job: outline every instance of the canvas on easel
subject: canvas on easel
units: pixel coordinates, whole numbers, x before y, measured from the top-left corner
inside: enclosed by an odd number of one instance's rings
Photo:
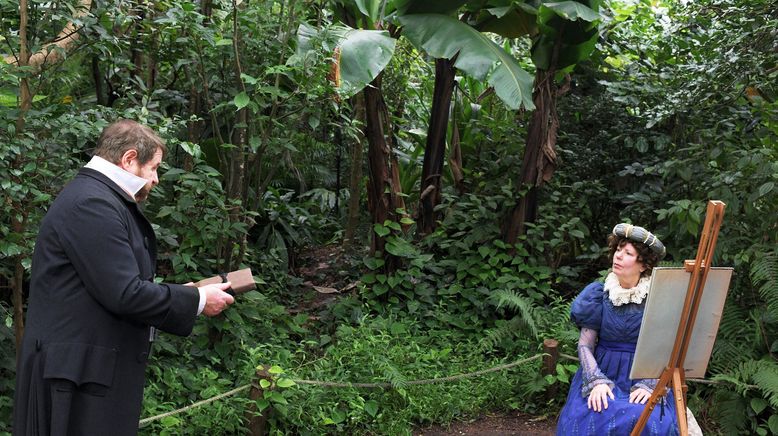
[[[657,267],[653,271],[634,359],[630,375],[631,379],[659,378],[666,366],[672,352],[674,339],[677,331],[691,275],[685,268]],[[707,368],[723,311],[724,304],[734,268],[712,267],[705,281],[703,291],[704,297],[700,302],[689,346],[683,365],[685,376],[692,378],[703,378]]]

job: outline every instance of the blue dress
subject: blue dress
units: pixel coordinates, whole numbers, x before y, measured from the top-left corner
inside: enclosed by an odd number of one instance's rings
[[[612,304],[601,283],[596,282],[587,286],[575,300],[571,310],[571,317],[578,327],[598,330],[598,343],[594,350],[594,357],[601,372],[616,385],[613,389],[615,400],[608,399],[608,408],[596,413],[587,407],[587,396],[582,396],[583,377],[581,365],[573,378],[566,403],[561,412],[556,431],[557,435],[573,436],[584,435],[596,436],[605,435],[628,435],[637,423],[645,405],[629,403],[630,388],[639,381],[630,379],[629,374],[634,357],[635,346],[638,338],[645,302],[638,304],[630,303],[618,306]],[[664,399],[657,403],[641,435],[662,436],[679,434],[673,395],[670,391]]]

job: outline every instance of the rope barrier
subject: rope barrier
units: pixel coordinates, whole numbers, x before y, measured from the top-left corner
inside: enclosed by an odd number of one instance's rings
[[[499,365],[488,369],[451,376],[437,378],[414,380],[396,384],[400,386],[422,385],[449,382],[476,377],[485,374],[505,370],[541,358],[548,354],[542,353],[531,357],[522,359],[508,364]],[[152,422],[160,420],[166,417],[183,413],[187,411],[236,394],[249,388],[253,384],[247,384],[229,391],[175,410],[139,420],[139,429]],[[397,386],[390,383],[366,383],[334,382],[300,379],[290,379],[297,384],[339,388],[391,388]],[[686,379],[692,382],[713,385],[718,385],[723,383],[716,380]],[[575,361],[579,361],[578,357],[566,354],[560,352],[559,357]],[[758,388],[758,386],[747,385],[751,388]]]
[[[414,380],[403,383],[403,385],[421,385],[454,381],[462,379],[475,377],[481,375],[492,372],[500,371],[541,358],[545,354],[538,354],[532,357],[519,360],[508,364],[500,365],[487,369],[458,375],[438,378]],[[179,414],[195,408],[218,400],[238,393],[252,386],[251,384],[247,384],[224,393],[205,400],[199,401],[188,406],[140,420],[139,427],[141,428],[152,422],[171,416]],[[326,387],[346,387],[369,388],[390,388],[394,386],[390,383],[357,383],[331,382],[314,380],[296,379],[290,379],[297,384],[315,385]]]
[[[488,369],[452,376],[437,378],[408,381],[400,385],[422,385],[455,381],[463,379],[475,377],[488,373],[504,370],[534,360],[541,358],[544,354],[539,354],[532,357],[523,359],[512,363],[497,366]],[[339,387],[378,388],[390,388],[394,386],[390,383],[360,383],[338,382],[328,382],[313,380],[299,380],[291,379],[296,383],[300,384],[315,385],[327,387]]]
[[[562,353],[560,353],[559,356],[563,358],[570,359],[568,360],[580,361],[580,359],[578,357]]]
[[[139,428],[141,428],[152,422],[162,419],[166,417],[176,415],[185,412],[189,410],[221,399],[238,393],[252,386],[248,384],[204,400],[202,400],[185,407],[168,412],[140,420],[139,423]]]

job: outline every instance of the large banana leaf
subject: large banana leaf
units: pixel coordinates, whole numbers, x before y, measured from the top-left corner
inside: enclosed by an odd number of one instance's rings
[[[511,109],[517,109],[522,106],[528,109],[535,109],[532,100],[533,77],[521,68],[516,59],[479,31],[456,19],[445,15],[431,14],[414,14],[398,17],[403,26],[403,34],[417,47],[433,57],[451,59],[456,55],[455,67],[479,80],[486,80],[493,86],[498,97]]]
[[[394,38],[390,37],[387,31],[351,29],[346,31],[339,45],[340,53],[340,77],[341,81],[339,92],[346,97],[352,96],[363,89],[370,82],[377,77],[390,61],[394,53],[396,42]]]
[[[536,17],[537,11],[530,12],[524,9],[508,6],[506,7],[492,8],[482,11],[475,26],[479,31],[495,33],[508,38],[517,38],[526,35],[532,36],[537,32]]]
[[[380,12],[381,0],[354,0],[357,6],[361,13],[370,18],[371,21],[374,22],[378,21],[379,16]]]
[[[541,18],[545,22],[552,13],[571,21],[581,20],[591,22],[600,20],[602,17],[596,11],[582,3],[575,1],[565,1],[563,2],[545,3],[540,6],[539,11]]]
[[[599,2],[595,0],[590,2],[595,9],[590,8],[582,2],[569,1],[541,4],[538,10],[538,28],[541,34],[534,41],[531,52],[533,63],[540,69],[549,69],[554,48],[557,40],[560,36],[558,57],[555,68],[560,69],[573,65],[590,56],[595,46],[598,32],[597,24],[602,18],[596,10]]]
[[[336,46],[340,53],[339,57],[335,57],[335,67],[339,74],[338,92],[345,98],[350,97],[360,91],[369,83],[384,69],[391,59],[395,51],[396,40],[390,37],[388,31],[354,29],[346,26],[334,26],[323,29],[317,29],[304,23],[298,27],[298,44],[297,55],[302,56],[306,51],[314,50],[314,41],[320,39],[321,49],[329,51]]]
[[[468,2],[468,0],[394,0],[394,4],[400,14],[423,14],[430,13],[443,14],[450,13],[457,10],[461,6]]]

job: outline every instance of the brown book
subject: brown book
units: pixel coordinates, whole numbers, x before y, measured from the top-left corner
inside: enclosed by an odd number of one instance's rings
[[[227,290],[228,293],[235,294],[240,294],[252,290],[256,288],[255,282],[252,274],[250,268],[246,268],[240,270],[224,273],[210,278],[204,279],[194,283],[195,288],[211,284],[215,284],[227,282],[231,282],[231,288]]]

